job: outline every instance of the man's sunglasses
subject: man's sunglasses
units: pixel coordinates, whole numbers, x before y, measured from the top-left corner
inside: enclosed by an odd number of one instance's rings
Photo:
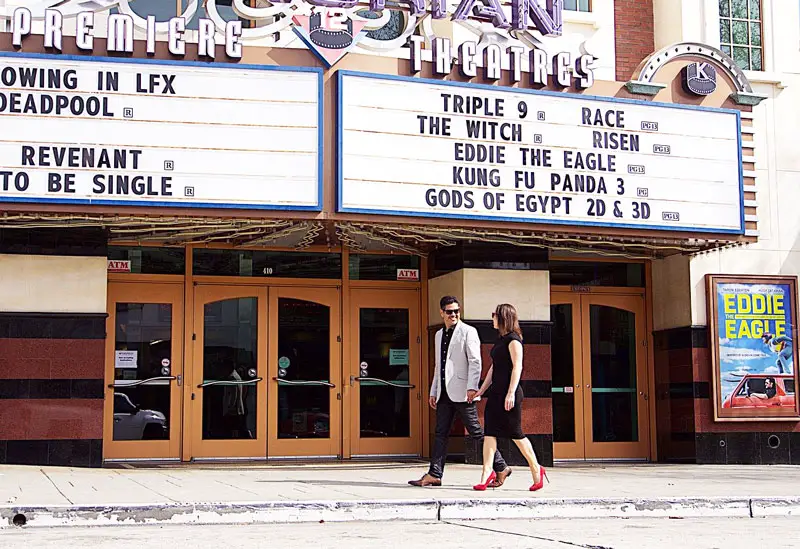
[[[452,315],[454,316],[459,314],[460,313],[460,309],[454,309],[446,310],[448,309],[443,309],[443,311],[446,315],[450,316]]]

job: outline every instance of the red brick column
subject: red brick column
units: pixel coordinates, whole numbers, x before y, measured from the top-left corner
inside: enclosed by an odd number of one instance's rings
[[[628,81],[641,61],[653,52],[655,47],[654,36],[654,20],[652,0],[614,0],[615,22],[616,76],[617,81]]]
[[[17,464],[73,466],[100,466],[102,462],[105,315],[61,315],[6,313],[0,315],[0,463]]]

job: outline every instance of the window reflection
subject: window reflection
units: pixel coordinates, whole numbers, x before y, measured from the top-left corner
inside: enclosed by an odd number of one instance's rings
[[[361,308],[360,313],[360,384],[360,433],[362,438],[391,437],[410,437],[410,392],[407,388],[385,385],[381,380],[408,386],[409,376],[409,313],[407,309],[373,308]]]
[[[257,298],[238,298],[206,304],[204,310],[203,371],[203,411],[202,430],[204,439],[255,439],[256,427],[257,377],[257,348],[258,328]]]
[[[115,310],[116,325],[115,330],[114,376],[115,382],[113,440],[156,440],[169,438],[171,387],[169,377],[171,373],[172,304],[144,303],[117,303]]]
[[[330,386],[313,383],[318,382],[328,382],[330,375],[330,311],[328,306],[298,299],[280,298],[278,302],[278,372],[279,376],[278,399],[278,438],[330,438]]]
[[[607,306],[590,305],[592,401],[593,442],[634,442],[638,440],[638,430],[636,351],[635,313]]]
[[[552,367],[552,382],[553,392],[552,397],[553,431],[554,442],[575,442],[575,406],[573,350],[575,344],[573,330],[572,305],[566,304],[551,305],[551,318],[553,322],[551,347]]]

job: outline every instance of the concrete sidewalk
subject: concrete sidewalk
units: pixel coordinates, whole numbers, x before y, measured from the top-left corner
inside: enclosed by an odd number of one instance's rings
[[[425,463],[345,463],[318,465],[244,465],[230,464],[167,466],[143,468],[95,469],[21,466],[0,466],[0,528],[26,526],[105,525],[148,523],[251,523],[368,520],[431,520],[552,517],[615,517],[780,516],[800,514],[800,466],[584,465],[558,466],[547,471],[551,481],[541,492],[529,493],[530,473],[518,466],[502,488],[479,493],[470,488],[479,481],[479,466],[448,465],[442,488],[413,488],[406,483],[426,471]]]

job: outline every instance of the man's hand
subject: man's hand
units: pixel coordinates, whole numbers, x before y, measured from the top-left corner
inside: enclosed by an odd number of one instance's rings
[[[471,390],[467,390],[467,401],[468,403],[472,403],[477,395],[479,391]]]
[[[432,396],[430,396],[429,399],[429,404],[432,409],[436,410],[437,408],[437,401],[436,397]]]

